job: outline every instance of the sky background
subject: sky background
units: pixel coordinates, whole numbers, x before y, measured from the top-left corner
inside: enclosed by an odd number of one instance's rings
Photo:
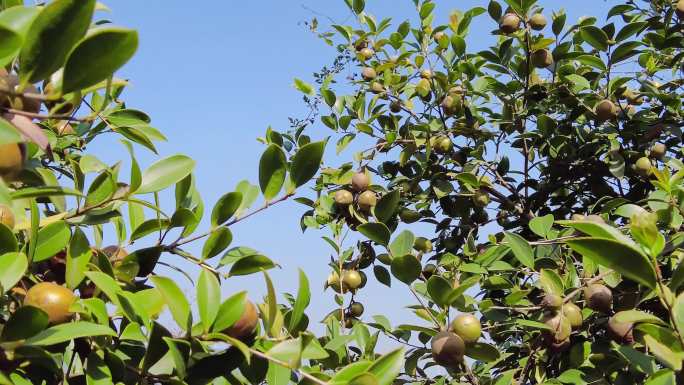
[[[237,1],[230,0],[185,2],[162,0],[105,0],[113,12],[99,14],[121,25],[139,30],[140,45],[137,54],[116,76],[131,79],[132,84],[123,95],[128,107],[143,110],[152,117],[152,124],[168,136],[168,142],[157,145],[162,157],[181,152],[197,160],[196,174],[198,187],[205,201],[207,217],[217,199],[226,192],[231,192],[240,180],[247,179],[256,184],[259,158],[265,147],[255,140],[271,125],[277,130],[287,130],[289,117],[303,117],[307,111],[299,93],[292,85],[295,76],[313,83],[311,74],[334,60],[336,51],[312,34],[302,22],[319,18],[320,30],[327,30],[331,22],[353,24],[355,19],[342,0],[263,0]],[[331,249],[320,237],[324,232],[308,231],[302,235],[298,220],[306,208],[291,201],[273,207],[232,227],[234,238],[232,246],[251,246],[283,266],[270,271],[278,292],[297,292],[297,269],[303,268],[311,281],[312,301],[309,312],[314,330],[321,331],[318,321],[335,306],[331,291],[321,292],[327,274]],[[405,307],[415,301],[404,285],[395,280],[391,289],[376,283],[370,276],[370,284],[357,296],[366,306],[366,321],[374,314],[385,314],[395,325],[416,320]],[[569,25],[585,14],[602,15],[618,1],[576,0],[571,2],[557,1],[540,1],[549,20],[551,11],[565,7]],[[391,32],[407,18],[416,23],[417,17],[412,0],[367,0],[366,11],[378,17],[393,17]],[[489,32],[497,27],[486,13],[473,20],[467,41],[471,52],[484,49],[497,41]],[[259,301],[265,291],[263,279],[259,274],[244,278],[232,278],[222,282],[224,298],[239,290],[249,290],[251,299]],[[124,147],[111,136],[100,140],[88,150],[110,163],[127,158]],[[451,10],[458,9],[464,11],[474,6],[487,7],[488,1],[440,1],[436,2],[437,22],[445,23]],[[320,122],[307,131],[313,140],[320,140],[333,133]],[[152,154],[137,146],[138,161],[145,167],[154,160]],[[164,260],[191,272],[194,277],[198,272],[172,255]],[[178,277],[178,281],[192,299],[194,290],[188,281]],[[336,164],[350,160],[354,152],[346,150]],[[199,254],[203,243],[196,242],[189,250]],[[298,193],[312,197],[311,189],[301,188]],[[334,154],[334,144],[329,144],[327,154]],[[418,235],[431,236],[428,232],[414,231]],[[166,206],[173,198],[169,194]]]

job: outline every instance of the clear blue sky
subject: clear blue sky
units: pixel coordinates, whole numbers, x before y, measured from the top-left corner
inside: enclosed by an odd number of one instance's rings
[[[132,85],[123,95],[129,107],[144,110],[151,115],[153,125],[163,131],[170,141],[158,145],[162,156],[183,152],[197,160],[196,177],[209,213],[218,196],[233,190],[238,181],[246,178],[255,183],[257,179],[257,165],[263,146],[255,140],[270,125],[279,130],[287,129],[289,115],[299,117],[306,112],[299,93],[292,86],[294,76],[311,82],[311,73],[330,63],[336,51],[309,32],[302,22],[317,16],[323,29],[330,23],[327,16],[339,23],[354,21],[343,0],[255,0],[245,1],[223,0],[188,2],[161,0],[112,0],[104,2],[113,10],[111,14],[99,14],[113,20],[117,24],[137,29],[140,34],[140,47],[135,57],[117,76],[132,79]],[[320,293],[327,274],[330,249],[320,238],[321,232],[301,233],[298,222],[304,207],[293,202],[287,202],[235,226],[233,246],[242,245],[254,247],[282,265],[283,269],[271,271],[278,291],[297,292],[297,268],[304,268],[311,281],[313,294],[311,308],[314,323],[335,306],[331,292]],[[414,319],[409,310],[401,308],[414,301],[404,285],[395,281],[392,290],[373,282],[358,296],[366,305],[365,320],[373,314],[384,314],[400,323]],[[565,6],[569,25],[585,14],[602,15],[617,1],[581,0],[566,2],[545,0],[538,2],[547,8],[545,14]],[[394,27],[406,19],[416,20],[413,2],[409,0],[366,0],[368,12],[381,17],[392,16]],[[474,21],[468,42],[470,51],[483,49],[497,41],[489,32],[496,26],[485,13]],[[257,275],[223,281],[224,297],[235,291],[249,289],[251,299],[259,300],[264,291],[263,279]],[[92,146],[90,150],[109,162],[127,158],[124,148],[110,137]],[[476,5],[487,7],[488,0],[453,1],[437,1],[438,20],[444,22],[452,9],[466,10]],[[317,140],[329,135],[330,131],[320,123],[308,133]],[[153,159],[146,150],[138,147],[137,152],[140,163],[147,166]],[[202,243],[198,241],[190,250],[199,253]],[[185,281],[180,281],[190,294],[194,292]],[[179,258],[169,257],[166,262],[179,263]],[[345,153],[347,161],[353,155],[349,151]],[[300,193],[312,195],[305,188]]]

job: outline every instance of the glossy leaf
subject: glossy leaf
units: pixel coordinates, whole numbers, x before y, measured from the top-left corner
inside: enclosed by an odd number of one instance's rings
[[[9,291],[15,284],[21,280],[28,267],[28,262],[25,254],[17,252],[9,252],[0,255],[0,266],[3,266],[0,270],[0,289],[4,292]]]
[[[190,320],[190,306],[183,292],[172,279],[166,277],[154,276],[150,278],[160,292],[166,303],[172,315],[178,326],[184,330],[186,330]]]
[[[141,185],[135,193],[142,194],[160,191],[178,182],[191,173],[195,165],[195,161],[188,157],[183,155],[174,155],[160,160],[156,162],[143,172]]]
[[[220,297],[221,297],[219,281],[214,274],[205,268],[201,270],[197,285],[197,300],[200,318],[204,328],[205,333],[209,331],[215,319],[219,309]]]
[[[295,187],[298,187],[304,184],[314,177],[320,167],[326,143],[325,141],[309,143],[300,148],[293,157],[290,172],[292,181]]]
[[[228,227],[218,227],[210,234],[205,243],[202,250],[202,259],[209,259],[219,254],[229,246],[232,241],[232,234]]]
[[[286,171],[287,167],[285,154],[281,148],[275,144],[270,144],[262,155],[259,165],[259,181],[260,187],[265,199],[268,201],[275,197],[280,191],[285,181]]]
[[[84,321],[77,321],[53,326],[26,340],[27,345],[48,346],[72,340],[77,338],[99,336],[115,336],[116,334],[112,329],[107,326]]]
[[[360,233],[364,235],[369,239],[382,245],[387,245],[390,240],[391,234],[387,226],[382,223],[377,222],[373,223],[369,222],[370,223],[365,223],[358,226],[357,229]]]

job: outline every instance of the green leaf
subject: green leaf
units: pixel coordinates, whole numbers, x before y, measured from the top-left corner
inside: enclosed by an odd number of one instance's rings
[[[403,230],[392,242],[389,248],[392,256],[401,256],[410,253],[413,248],[415,237],[413,233],[408,230]]]
[[[64,68],[62,88],[62,93],[67,93],[88,87],[108,78],[117,70],[130,60],[138,47],[138,35],[136,31],[117,27],[102,27],[90,31],[86,37],[70,52]]]
[[[33,259],[34,262],[39,262],[50,258],[65,248],[69,242],[71,234],[69,227],[65,221],[59,221],[50,224],[39,230],[38,233],[36,243],[36,248]]]
[[[173,317],[176,322],[183,330],[187,330],[190,320],[190,305],[183,292],[172,279],[166,277],[156,276],[152,276],[151,279],[155,286],[159,290]]]
[[[520,236],[514,233],[506,232],[505,235],[505,239],[512,251],[516,259],[525,266],[531,269],[534,269],[534,254],[532,248],[526,240]]]
[[[582,39],[592,46],[598,50],[602,51],[606,51],[608,48],[608,37],[606,33],[601,29],[595,26],[590,25],[581,28],[579,32]]]
[[[145,221],[135,228],[130,237],[130,240],[133,241],[144,237],[161,229],[167,228],[170,224],[169,220],[165,219],[158,219],[154,218]]]
[[[23,84],[32,83],[45,79],[62,66],[73,46],[83,37],[91,23],[96,1],[92,0],[55,0],[44,7],[32,23],[25,39],[23,47],[19,57],[21,63],[19,75]]]
[[[373,364],[367,369],[368,373],[373,374],[377,380],[378,385],[391,385],[402,369],[404,362],[404,350],[402,347],[382,356],[373,362]]]
[[[400,199],[400,192],[398,189],[392,191],[389,193],[384,195],[378,202],[374,210],[374,214],[379,221],[386,223],[392,219],[397,209]]]
[[[200,319],[204,328],[205,333],[209,331],[218,313],[221,294],[219,281],[213,273],[205,268],[202,268],[197,284],[197,302],[199,311]]]
[[[486,362],[492,362],[498,360],[500,356],[498,348],[492,345],[485,343],[479,342],[475,342],[475,343],[467,345],[465,355],[476,360]]]
[[[301,79],[295,78],[294,81],[294,85],[296,89],[307,95],[312,96],[315,94],[314,89],[311,85]]]
[[[7,321],[2,330],[1,341],[12,341],[30,338],[48,327],[49,323],[49,319],[47,313],[42,310],[32,306],[22,306],[15,311]]]
[[[682,370],[682,361],[684,358],[684,353],[680,352],[675,352],[665,345],[660,343],[656,339],[649,335],[644,335],[644,342],[651,354],[652,354],[664,365],[676,371]]]
[[[14,252],[18,250],[18,245],[17,240],[13,232],[8,227],[3,224],[0,224],[0,254]]]
[[[78,287],[81,282],[85,277],[85,273],[88,265],[91,259],[92,253],[87,237],[79,227],[75,227],[67,251],[65,279],[68,287],[74,289]]]
[[[302,269],[299,269],[299,287],[296,299],[290,316],[288,328],[290,330],[294,330],[297,326],[301,320],[305,310],[308,306],[310,302],[311,295],[310,291],[308,278]]]
[[[539,281],[542,288],[545,292],[559,295],[563,295],[564,291],[564,286],[561,277],[553,270],[545,269],[541,269]]]
[[[391,235],[390,231],[385,224],[377,222],[369,222],[359,225],[357,228],[358,231],[369,239],[382,245],[388,245]]]
[[[612,239],[598,238],[580,238],[566,241],[571,248],[582,255],[593,260],[597,263],[605,266],[618,272],[624,276],[650,288],[655,288],[656,276],[654,269],[648,258],[633,246]]]
[[[266,201],[268,201],[275,197],[280,191],[284,183],[286,174],[287,164],[286,156],[282,149],[277,144],[270,144],[264,152],[260,160],[259,167],[259,181],[260,187]]]
[[[622,323],[650,323],[663,325],[668,326],[665,322],[653,314],[647,313],[643,311],[633,309],[631,310],[621,311],[616,313],[614,316],[615,320]],[[675,317],[677,317],[676,311],[677,311],[675,304]]]
[[[13,31],[3,26],[0,26],[0,40],[2,43],[0,46],[0,66],[5,66],[12,61],[19,51],[22,44],[22,40],[20,35]]]
[[[235,323],[241,317],[244,312],[247,294],[244,290],[233,295],[224,301],[219,307],[212,329],[215,332],[221,332],[227,329]]]
[[[673,320],[676,325],[678,330],[684,330],[684,293],[677,296],[672,309],[673,316]]]
[[[295,187],[298,187],[304,184],[314,177],[320,167],[326,143],[325,141],[320,141],[307,144],[300,148],[293,157],[292,160],[290,175]]]
[[[250,255],[240,259],[233,264],[229,273],[230,276],[234,276],[247,275],[262,271],[268,270],[276,266],[272,260],[265,256],[256,254],[258,255]]]
[[[364,11],[365,5],[365,0],[353,0],[352,5],[353,3],[352,7],[353,11],[357,14],[359,14]]]
[[[656,372],[649,377],[643,385],[676,385],[676,381],[675,374],[671,369],[663,369]]]
[[[531,219],[528,226],[534,233],[541,237],[546,238],[548,235],[554,222],[554,218],[552,214],[548,214],[542,217],[535,217]]]
[[[416,257],[410,254],[393,258],[391,266],[391,271],[394,276],[401,281],[409,285],[420,276],[422,266]]]
[[[97,351],[91,351],[86,360],[86,381],[87,385],[106,385],[113,384],[111,370],[100,356]]]
[[[450,305],[451,301],[452,301],[451,296],[453,289],[452,285],[444,278],[438,275],[432,275],[428,280],[426,285],[428,293],[433,301],[438,305],[443,307]]]
[[[0,289],[4,292],[8,291],[13,288],[16,283],[22,278],[28,267],[28,261],[25,254],[16,252],[11,252],[0,255],[0,274]]]
[[[51,327],[32,337],[26,340],[26,344],[30,345],[45,346],[53,345],[78,338],[100,336],[116,336],[115,332],[107,326],[84,321],[77,321],[58,325]]]
[[[195,161],[184,155],[174,155],[160,160],[151,165],[148,169],[143,172],[141,186],[136,192],[138,194],[150,193],[160,191],[178,182],[191,173],[195,165]]]
[[[583,64],[588,65],[600,70],[601,71],[606,71],[606,66],[604,62],[602,61],[600,57],[591,55],[582,55],[575,58],[575,60],[576,60]]]
[[[191,347],[189,342],[185,340],[167,337],[163,337],[163,339],[169,348],[169,354],[171,355],[174,365],[175,371],[181,379],[186,376],[186,363],[189,357]]]
[[[13,199],[36,198],[40,197],[63,196],[67,195],[78,196],[84,196],[80,191],[69,188],[62,187],[58,186],[41,186],[39,187],[32,187],[24,188],[17,190],[11,192],[11,198]]]
[[[222,196],[217,202],[212,211],[211,218],[212,226],[220,226],[233,216],[242,203],[243,195],[239,192],[231,192]]]
[[[220,253],[228,247],[232,241],[232,234],[228,227],[218,227],[212,231],[204,245],[202,251],[202,259],[208,259],[212,258]]]

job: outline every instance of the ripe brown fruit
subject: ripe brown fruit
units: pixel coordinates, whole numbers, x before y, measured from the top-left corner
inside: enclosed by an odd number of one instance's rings
[[[531,57],[532,63],[536,68],[547,68],[551,66],[554,62],[552,53],[547,49],[540,49],[542,50],[537,50],[533,52]]]
[[[591,284],[584,289],[584,294],[586,302],[586,306],[591,309],[597,311],[604,313],[609,313],[612,308],[612,291],[607,287],[601,284]]]
[[[542,30],[546,27],[547,23],[547,19],[544,15],[540,13],[535,13],[529,20],[529,24],[532,29],[536,31],[538,31]]]
[[[551,293],[546,293],[541,302],[541,306],[547,309],[552,310],[557,310],[561,308],[563,304],[563,299],[559,295]]]
[[[72,125],[67,121],[60,121],[55,124],[55,127],[58,135],[62,136],[65,135],[74,135],[75,131]]]
[[[572,330],[577,330],[582,327],[583,319],[581,309],[573,303],[565,303],[562,307],[562,314],[567,318],[570,323]]]
[[[418,251],[424,253],[429,253],[433,251],[433,246],[432,241],[424,237],[418,237],[414,240],[414,244],[413,247]]]
[[[571,345],[570,339],[568,337],[568,339],[558,342],[553,342],[548,345],[548,350],[553,353],[560,353],[566,351]]]
[[[335,203],[340,206],[347,206],[353,203],[353,197],[352,193],[346,190],[339,190],[335,193],[334,197]]]
[[[352,189],[357,192],[363,191],[367,189],[370,183],[370,179],[366,173],[362,171],[355,173],[352,177]]]
[[[637,174],[643,177],[648,177],[651,173],[652,165],[650,160],[646,157],[641,157],[635,162],[634,169]]]
[[[472,314],[461,314],[452,321],[451,327],[452,331],[460,337],[467,345],[478,341],[481,336],[482,332],[480,321]]]
[[[363,79],[369,81],[375,79],[377,75],[376,71],[372,68],[369,67],[365,67],[362,71],[362,75]]]
[[[506,13],[502,18],[499,27],[502,32],[509,34],[516,32],[520,28],[520,24],[521,20],[516,14],[512,13]]]
[[[353,302],[350,306],[349,311],[350,315],[357,318],[362,316],[365,310],[363,305],[359,302]]]
[[[449,332],[439,332],[431,339],[431,347],[433,359],[439,364],[446,367],[455,367],[462,362],[465,351],[465,343],[457,334]]]
[[[70,320],[72,315],[68,308],[76,301],[76,297],[72,291],[65,287],[51,282],[43,282],[35,285],[29,289],[23,302],[24,306],[32,306],[41,309],[48,315],[48,319],[51,324],[57,324],[66,322]]]
[[[484,191],[480,190],[479,190],[474,193],[472,199],[473,202],[476,207],[485,208],[490,202],[490,198],[488,193]]]
[[[374,191],[366,190],[359,195],[358,200],[358,204],[360,209],[364,211],[369,211],[371,207],[375,206],[377,203],[377,197]]]
[[[342,283],[343,287],[349,290],[354,290],[361,287],[363,279],[362,278],[358,271],[354,270],[345,270],[342,275]]]
[[[605,99],[598,103],[595,107],[595,113],[599,121],[605,121],[613,119],[617,116],[617,109],[614,103],[611,100]]]
[[[676,13],[679,19],[684,19],[684,0],[679,0],[677,3],[675,10]]]
[[[256,306],[250,301],[248,299],[245,303],[245,308],[240,318],[231,326],[222,332],[236,339],[244,340],[252,336],[256,328],[258,321],[258,315]]]
[[[0,224],[6,225],[9,229],[13,229],[15,225],[15,217],[11,207],[8,206],[3,204],[0,204]]]
[[[634,342],[633,330],[634,324],[630,323],[619,322],[615,319],[615,315],[609,318],[607,325],[607,330],[610,337],[616,342],[620,344],[633,344]]]
[[[127,255],[128,257],[128,252],[123,248],[115,245],[111,245],[106,247],[101,250],[107,256],[109,260],[113,265],[118,262],[122,261]]]
[[[13,181],[23,168],[25,155],[25,144],[9,143],[11,144],[6,144],[0,145],[0,177],[6,181]]]
[[[560,313],[551,313],[544,316],[543,322],[551,329],[545,331],[545,337],[551,342],[559,343],[569,338],[572,330],[569,320],[564,316]]]
[[[445,96],[440,105],[442,108],[445,114],[450,116],[461,113],[463,102],[461,96],[456,94],[450,94]]]
[[[13,74],[2,76],[0,76],[0,106],[11,108],[31,113],[36,113],[40,112],[41,100],[22,96],[13,96],[12,93],[17,91],[17,87],[19,84],[19,79],[17,75]],[[29,94],[38,94],[39,92],[37,88],[34,85],[30,84],[21,92]]]
[[[394,113],[398,113],[401,112],[402,108],[401,102],[397,101],[394,101],[390,103],[390,111]]]
[[[662,159],[666,155],[667,149],[666,145],[662,143],[656,143],[651,147],[650,152],[650,156],[657,159]]]

